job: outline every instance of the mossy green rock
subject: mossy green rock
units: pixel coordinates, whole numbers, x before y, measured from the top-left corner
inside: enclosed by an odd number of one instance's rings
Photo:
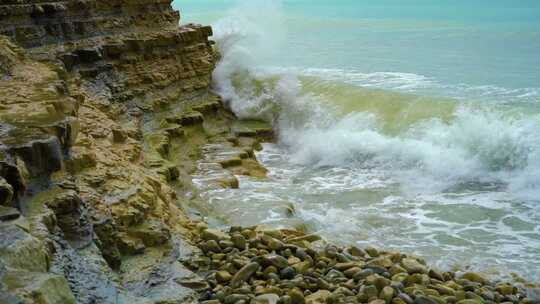
[[[2,281],[7,287],[9,291],[14,291],[21,297],[25,299],[25,303],[54,304],[74,304],[76,303],[74,295],[70,289],[67,281],[64,277],[52,274],[18,271],[9,271],[4,277]]]

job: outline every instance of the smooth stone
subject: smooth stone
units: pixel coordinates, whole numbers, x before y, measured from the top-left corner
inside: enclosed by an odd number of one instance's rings
[[[218,271],[215,275],[216,280],[220,283],[224,283],[228,282],[232,279],[232,275],[229,272],[225,271]]]
[[[228,240],[230,239],[229,235],[219,230],[211,229],[205,229],[201,234],[201,238],[206,241],[213,240],[217,242],[219,242],[221,240]]]
[[[234,244],[230,241],[226,240],[222,240],[217,244],[219,244],[221,248],[230,248],[234,246]]]
[[[349,278],[351,278],[356,277],[354,276],[362,271],[362,269],[358,267],[352,267],[354,268],[350,268],[344,271],[345,276]]]
[[[274,251],[278,251],[284,248],[284,243],[274,238],[265,235],[264,237],[263,235],[263,242],[267,245],[270,250]]]
[[[479,274],[474,272],[466,272],[468,273],[464,273],[461,277],[463,279],[469,280],[469,281],[478,283],[482,284],[486,284],[487,280],[486,278]]]
[[[263,294],[265,295],[260,295],[255,298],[255,303],[258,304],[277,304],[280,299],[278,295],[276,294]]]
[[[386,304],[385,300],[380,299],[377,299],[370,301],[369,304]]]
[[[370,269],[365,269],[355,275],[354,278],[356,280],[362,280],[374,274],[374,271]]]
[[[324,253],[326,257],[333,258],[335,258],[338,252],[338,248],[332,245],[328,245],[325,249]]]
[[[268,254],[270,255],[266,255],[263,257],[264,261],[278,268],[278,269],[282,269],[288,267],[288,260],[283,257],[279,255],[273,254]]]
[[[427,267],[419,262],[415,259],[411,258],[406,258],[402,259],[401,264],[410,274],[421,273],[421,274],[428,273],[428,271]]]
[[[226,296],[224,300],[225,304],[237,304],[241,301],[246,301],[246,303],[249,299],[249,296],[242,294],[232,294],[228,296]]]
[[[304,273],[308,270],[311,264],[309,261],[304,261],[293,265],[292,267],[295,269],[296,269],[297,273],[303,274]]]
[[[497,292],[504,296],[506,295],[510,295],[515,293],[515,287],[509,284],[504,284],[504,283],[502,284],[497,284],[495,288]]]
[[[389,268],[395,264],[389,258],[385,257],[379,257],[369,262],[368,265],[373,266],[377,266],[385,268]]]
[[[445,281],[443,276],[442,273],[439,272],[432,269],[430,269],[428,273],[428,275],[432,278],[436,279],[440,281]]]
[[[365,249],[365,251],[369,256],[374,257],[378,257],[380,255],[378,250],[375,248],[370,246]]]
[[[282,279],[286,279],[288,280],[294,278],[296,274],[296,270],[294,268],[290,267],[286,267],[280,271],[280,276]]]
[[[221,252],[222,249],[221,248],[218,243],[214,240],[210,240],[205,243],[205,248],[209,251],[217,253]]]
[[[387,286],[383,288],[379,296],[379,298],[383,299],[388,304],[390,303],[394,296],[394,290],[392,287],[388,286]]]
[[[241,250],[245,250],[247,246],[247,244],[246,240],[244,236],[238,233],[234,233],[231,237],[231,240],[235,247]]]
[[[481,301],[473,299],[464,299],[466,300],[461,300],[456,303],[458,304],[483,304],[483,301]]]
[[[385,286],[389,286],[391,283],[391,281],[379,275],[375,274],[373,274],[365,279],[365,282],[368,284],[374,285],[376,286],[378,290],[382,290]]]
[[[341,272],[337,270],[333,269],[331,269],[326,275],[325,277],[329,279],[340,278],[344,277],[344,274]]]
[[[344,271],[354,267],[358,268],[357,265],[357,263],[353,262],[348,262],[344,263],[339,263],[335,264],[333,268],[338,269],[336,270]]]
[[[242,283],[246,281],[257,271],[260,266],[257,262],[253,262],[246,265],[239,270],[233,277],[230,284],[232,288],[238,288]]]
[[[306,302],[304,295],[301,291],[297,289],[292,289],[288,294],[289,298],[290,296],[291,304],[305,304]]]
[[[368,299],[373,298],[378,296],[379,292],[377,288],[373,285],[363,285],[360,290],[360,293],[362,293],[367,296]]]
[[[347,251],[349,254],[355,257],[364,257],[366,254],[367,253],[363,250],[354,246],[352,246],[348,248]]]
[[[391,267],[390,268],[390,272],[391,276],[392,276],[403,273],[407,273],[407,270],[400,266],[401,265],[396,264]]]
[[[414,301],[413,300],[408,294],[404,293],[399,293],[397,297],[401,299],[407,304],[412,304]]]
[[[313,234],[309,234],[307,235],[306,235],[289,239],[288,238],[288,242],[293,243],[306,241],[310,243],[315,242],[321,240],[321,237],[318,235]]]
[[[327,290],[318,290],[318,291],[310,295],[305,298],[306,302],[306,304],[326,304],[327,299],[331,296],[331,292]]]
[[[292,256],[289,256],[287,260],[289,265],[291,265],[291,266],[298,263],[302,262],[302,260],[300,260],[300,259],[296,257],[291,255]]]
[[[420,295],[416,297],[413,303],[416,304],[439,304],[437,301],[429,297],[421,295]]]

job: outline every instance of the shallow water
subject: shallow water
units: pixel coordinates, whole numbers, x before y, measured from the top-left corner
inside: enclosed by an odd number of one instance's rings
[[[468,267],[492,274],[516,272],[531,280],[540,281],[540,77],[540,3],[534,1],[474,1],[448,1],[434,5],[432,1],[355,1],[251,1],[177,1],[185,22],[194,21],[213,24],[217,42],[223,57],[214,74],[214,86],[238,116],[273,121],[278,137],[278,143],[266,145],[257,157],[270,171],[269,178],[262,180],[241,177],[240,190],[214,190],[206,192],[214,212],[224,219],[223,224],[247,225],[265,223],[270,225],[302,227],[322,234],[337,242],[367,244],[417,253],[443,268]]]

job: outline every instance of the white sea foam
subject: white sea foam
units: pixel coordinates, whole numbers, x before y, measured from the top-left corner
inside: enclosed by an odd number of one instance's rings
[[[214,86],[238,117],[263,119],[273,122],[279,137],[277,145],[269,145],[257,156],[270,171],[268,180],[241,179],[241,190],[218,190],[208,194],[216,208],[238,224],[270,223],[283,226],[291,221],[283,206],[294,205],[297,217],[303,219],[312,230],[334,238],[338,236],[344,241],[384,246],[431,256],[442,266],[472,264],[484,269],[491,265],[528,271],[523,262],[535,263],[533,258],[538,255],[540,209],[540,115],[513,109],[514,104],[536,102],[540,99],[540,88],[507,89],[489,85],[443,84],[431,77],[407,73],[389,72],[367,73],[351,70],[315,68],[268,67],[261,59],[280,46],[284,32],[279,4],[272,1],[250,1],[230,12],[230,16],[214,26],[222,58],[214,74]],[[436,113],[440,104],[427,105],[422,103],[414,109],[426,114],[411,122],[391,122],[401,127],[390,132],[384,128],[388,118],[381,114],[397,110],[374,103],[363,111],[353,110],[343,115],[339,110],[338,100],[310,90],[301,80],[306,76],[317,78],[314,87],[329,81],[346,83],[354,87],[382,89],[411,93],[431,92],[456,99],[444,117]],[[350,90],[351,100],[355,102],[355,90]],[[394,102],[398,95],[392,95],[389,100]],[[399,121],[401,116],[388,116]],[[400,105],[410,101],[398,100]],[[481,102],[468,102],[477,98]]]

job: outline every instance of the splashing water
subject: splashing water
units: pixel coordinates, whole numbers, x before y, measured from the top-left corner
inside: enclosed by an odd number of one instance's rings
[[[481,29],[486,44],[495,43],[492,37],[505,33],[509,42],[526,31],[530,47],[540,49],[539,40],[522,23],[515,37],[505,27],[488,25],[486,20],[453,20],[443,25],[422,20],[403,20],[388,15],[388,20],[353,18],[347,17],[347,9],[354,10],[359,2],[348,2],[341,8],[318,10],[325,1],[317,0],[313,4],[270,1],[241,1],[214,23],[215,36],[222,58],[214,74],[214,86],[238,117],[262,119],[273,123],[279,140],[274,144],[267,144],[257,156],[270,172],[267,180],[240,177],[240,190],[214,190],[206,193],[216,213],[225,214],[230,223],[249,225],[263,222],[270,225],[305,228],[319,233],[337,242],[365,244],[411,252],[425,256],[441,267],[468,267],[493,274],[517,272],[531,280],[540,281],[540,131],[540,88],[534,88],[526,78],[500,85],[507,67],[500,63],[499,76],[486,77],[494,84],[479,84],[477,77],[457,77],[466,73],[481,75],[483,59],[477,58],[478,66],[456,68],[444,62],[445,50],[454,50],[453,56],[473,56],[467,52],[478,47],[474,41]],[[431,42],[443,59],[431,59],[432,53],[426,53],[413,63],[418,66],[412,73],[408,62],[401,65],[378,59],[379,50],[391,57],[410,51],[407,36]],[[530,50],[517,50],[513,53],[488,53],[483,55],[504,57],[523,73],[540,76],[540,72],[531,67],[538,59],[530,57],[527,66],[513,60]],[[384,45],[373,49],[372,30],[388,45],[398,36],[404,49],[392,48],[392,53],[385,53]],[[437,44],[440,34],[464,45],[461,51],[446,43]],[[373,71],[366,65],[372,58],[376,67],[386,66],[400,72]],[[320,31],[319,47],[310,40],[315,29]],[[453,79],[436,77],[445,69],[452,70]],[[435,76],[423,76],[418,70],[431,71]],[[358,61],[357,52],[370,55]],[[350,42],[351,37],[358,38],[359,42]],[[349,58],[349,65],[340,63]]]

